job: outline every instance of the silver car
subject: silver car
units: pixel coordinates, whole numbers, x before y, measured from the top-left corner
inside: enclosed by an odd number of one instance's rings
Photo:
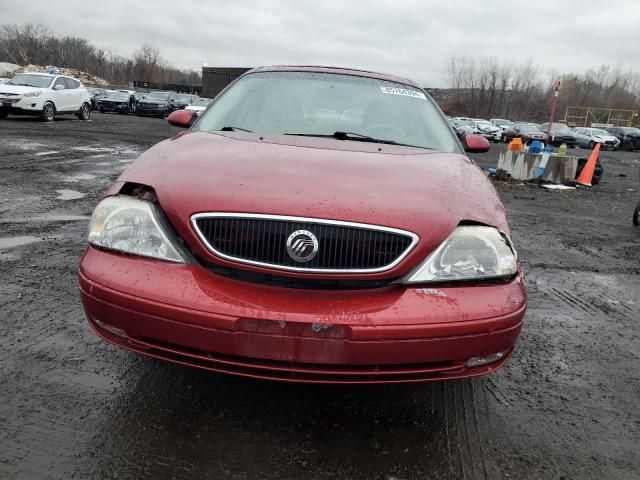
[[[578,147],[592,149],[599,143],[603,149],[613,150],[617,150],[620,144],[620,140],[603,129],[588,127],[578,127],[574,129]]]

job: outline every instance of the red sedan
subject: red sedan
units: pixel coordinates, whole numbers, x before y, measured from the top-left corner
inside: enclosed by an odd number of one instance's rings
[[[524,280],[510,236],[504,208],[490,182],[464,151],[487,151],[487,140],[470,135],[460,142],[431,98],[411,80],[368,72],[317,67],[275,67],[253,69],[231,84],[198,119],[190,111],[174,111],[168,121],[191,128],[145,151],[110,187],[92,215],[88,245],[78,272],[81,296],[90,325],[106,341],[143,355],[219,372],[284,381],[339,383],[413,382],[470,377],[492,373],[507,362],[519,337],[527,302]]]

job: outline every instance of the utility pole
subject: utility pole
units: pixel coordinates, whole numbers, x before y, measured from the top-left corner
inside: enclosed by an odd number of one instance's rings
[[[547,144],[551,144],[551,133],[552,125],[554,121],[557,104],[559,93],[561,86],[561,80],[559,77],[554,84],[554,92],[553,94],[551,111],[546,134],[547,140]]]

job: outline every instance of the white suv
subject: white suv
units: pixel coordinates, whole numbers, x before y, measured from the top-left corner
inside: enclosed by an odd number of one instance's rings
[[[91,112],[91,98],[89,93],[83,85],[76,79],[63,75],[43,73],[21,73],[12,78],[9,82],[0,85],[0,119],[4,119],[10,114],[23,114],[38,115],[43,121],[52,122],[57,114],[75,114],[80,120],[89,120]]]

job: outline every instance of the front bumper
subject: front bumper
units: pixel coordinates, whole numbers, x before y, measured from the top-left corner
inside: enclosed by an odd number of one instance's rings
[[[99,103],[97,106],[98,109],[102,111],[109,112],[125,112],[129,110],[129,105],[127,104],[124,105],[120,104],[111,104]]]
[[[373,383],[412,382],[471,377],[490,373],[505,364],[519,336],[526,307],[526,295],[522,273],[506,284],[436,288],[409,288],[399,285],[376,289],[340,291],[289,289],[242,282],[216,275],[197,265],[180,265],[106,252],[89,246],[82,259],[79,275],[81,297],[89,322],[100,337],[123,348],[152,357],[219,372],[276,380],[323,383]],[[468,359],[498,352],[509,352],[496,363],[470,368],[465,365]]]
[[[156,106],[142,105],[138,104],[136,108],[136,114],[140,115],[155,116],[163,115],[169,112],[169,108],[162,106]]]
[[[0,109],[14,113],[34,113],[42,110],[45,100],[42,95],[37,97],[18,97],[8,98],[0,97]]]

